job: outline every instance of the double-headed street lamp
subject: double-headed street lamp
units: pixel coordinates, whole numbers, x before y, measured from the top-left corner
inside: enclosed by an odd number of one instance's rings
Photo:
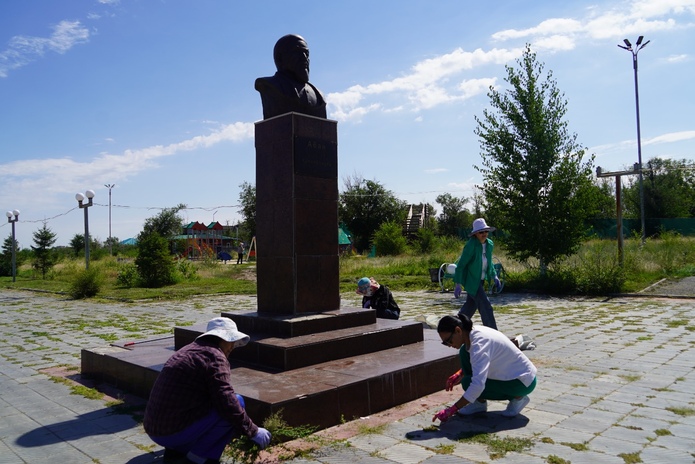
[[[646,236],[645,223],[644,200],[643,179],[642,168],[641,145],[640,120],[639,103],[638,78],[638,61],[637,56],[639,51],[647,45],[651,41],[643,42],[644,36],[639,36],[635,44],[634,48],[628,39],[624,39],[624,45],[618,44],[619,47],[632,53],[633,62],[635,89],[636,112],[637,128],[637,140],[638,152],[639,174],[640,208],[642,234],[641,239],[643,245],[645,242]]]
[[[74,196],[78,202],[79,208],[84,209],[84,225],[85,231],[84,235],[85,243],[85,251],[86,269],[90,268],[89,267],[89,255],[90,243],[88,220],[88,208],[93,205],[93,199],[96,193],[92,190],[88,190],[84,193],[86,194],[78,193]],[[86,203],[82,203],[87,199],[89,201]]]
[[[16,209],[15,210],[5,212],[8,219],[8,222],[12,224],[12,272],[13,282],[17,281],[16,280],[16,249],[15,228],[15,224],[18,220],[20,211]]]
[[[109,195],[109,254],[112,255],[112,242],[111,237],[112,239],[111,228],[111,190],[117,185],[113,184],[105,184],[104,186],[108,189]]]

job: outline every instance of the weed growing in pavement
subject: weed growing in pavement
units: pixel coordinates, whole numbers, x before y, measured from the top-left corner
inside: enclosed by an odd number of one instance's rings
[[[666,429],[657,429],[656,428],[655,433],[657,436],[664,436],[673,435],[670,430]]]
[[[438,444],[433,450],[435,453],[440,454],[453,454],[453,452],[455,448],[455,446],[450,444],[449,445],[443,444]]]
[[[71,394],[79,395],[84,397],[88,399],[102,399],[104,396],[104,394],[95,389],[76,384],[68,379],[62,377],[54,376],[48,376],[53,382],[65,385],[69,387],[71,391]]]
[[[282,417],[282,410],[281,410],[267,417],[263,422],[262,426],[272,434],[271,447],[288,441],[307,437],[316,431],[317,427],[308,425],[293,427],[289,426]],[[255,463],[260,454],[261,450],[259,446],[249,438],[245,436],[242,436],[233,440],[226,448],[223,457],[231,458],[235,463],[250,464]],[[292,450],[284,450],[291,454]]]
[[[549,464],[571,464],[571,461],[566,460],[555,455],[550,455],[546,458],[546,462]]]
[[[466,443],[476,443],[486,445],[490,459],[498,459],[503,457],[509,452],[521,452],[530,449],[534,446],[533,440],[524,438],[512,437],[505,437],[501,438],[493,434],[487,433],[467,432],[460,435],[456,440]]]
[[[564,442],[560,442],[560,444],[569,447],[574,450],[577,451],[588,451],[589,449],[587,443],[580,443]]]
[[[618,457],[621,457],[625,463],[626,464],[634,464],[641,463],[643,462],[640,457],[640,453],[639,452],[635,452],[633,453],[622,453],[618,454]]]
[[[685,417],[691,416],[695,415],[695,409],[686,407],[666,407],[665,409],[675,414]]]
[[[385,430],[386,424],[375,426],[371,426],[364,424],[360,424],[358,427],[358,433],[362,435],[370,435],[379,434]]]

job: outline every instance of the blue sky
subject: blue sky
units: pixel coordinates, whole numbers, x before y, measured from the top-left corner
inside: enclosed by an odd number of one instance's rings
[[[529,42],[568,100],[568,126],[605,170],[620,170],[637,162],[635,95],[631,53],[616,47],[627,37],[633,44],[640,34],[652,42],[639,53],[639,88],[643,162],[657,156],[695,160],[694,88],[695,0],[580,1],[528,1],[468,2],[448,0],[317,1],[133,0],[3,0],[0,11],[0,209],[22,211],[16,227],[20,247],[27,247],[44,220],[58,236],[57,244],[66,245],[75,234],[84,232],[83,211],[78,209],[74,193],[95,190],[95,206],[89,209],[90,233],[102,241],[108,238],[108,191],[104,184],[116,184],[112,191],[112,235],[122,239],[137,235],[145,219],[179,203],[187,203],[186,220],[235,224],[240,218],[238,205],[239,185],[245,181],[255,183],[254,123],[262,119],[261,99],[253,86],[255,78],[274,74],[272,48],[278,38],[291,32],[307,39],[311,54],[311,80],[326,96],[329,118],[338,121],[339,189],[346,177],[356,175],[379,181],[404,201],[432,203],[441,192],[471,198],[482,179],[474,167],[482,165],[474,118],[489,106],[488,86],[504,90],[505,64],[513,65]],[[10,225],[0,220],[0,237],[10,235]]]

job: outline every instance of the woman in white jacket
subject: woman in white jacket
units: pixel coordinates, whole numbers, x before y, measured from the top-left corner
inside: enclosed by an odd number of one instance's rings
[[[460,315],[458,317],[446,316],[440,320],[437,329],[443,344],[459,350],[461,369],[446,380],[446,391],[452,391],[455,385],[460,384],[464,391],[463,396],[453,405],[438,412],[433,418],[445,421],[455,414],[468,415],[487,411],[487,400],[504,400],[509,401],[507,408],[501,414],[510,418],[518,415],[529,402],[528,395],[535,389],[537,369],[525,355],[508,337],[494,329],[483,326],[474,326],[468,316]]]

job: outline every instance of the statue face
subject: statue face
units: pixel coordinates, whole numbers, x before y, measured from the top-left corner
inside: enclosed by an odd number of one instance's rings
[[[305,41],[298,38],[297,40],[287,44],[282,54],[282,60],[281,67],[282,71],[286,72],[296,80],[303,83],[307,83],[309,80],[309,69],[310,65],[309,54],[309,50]]]

